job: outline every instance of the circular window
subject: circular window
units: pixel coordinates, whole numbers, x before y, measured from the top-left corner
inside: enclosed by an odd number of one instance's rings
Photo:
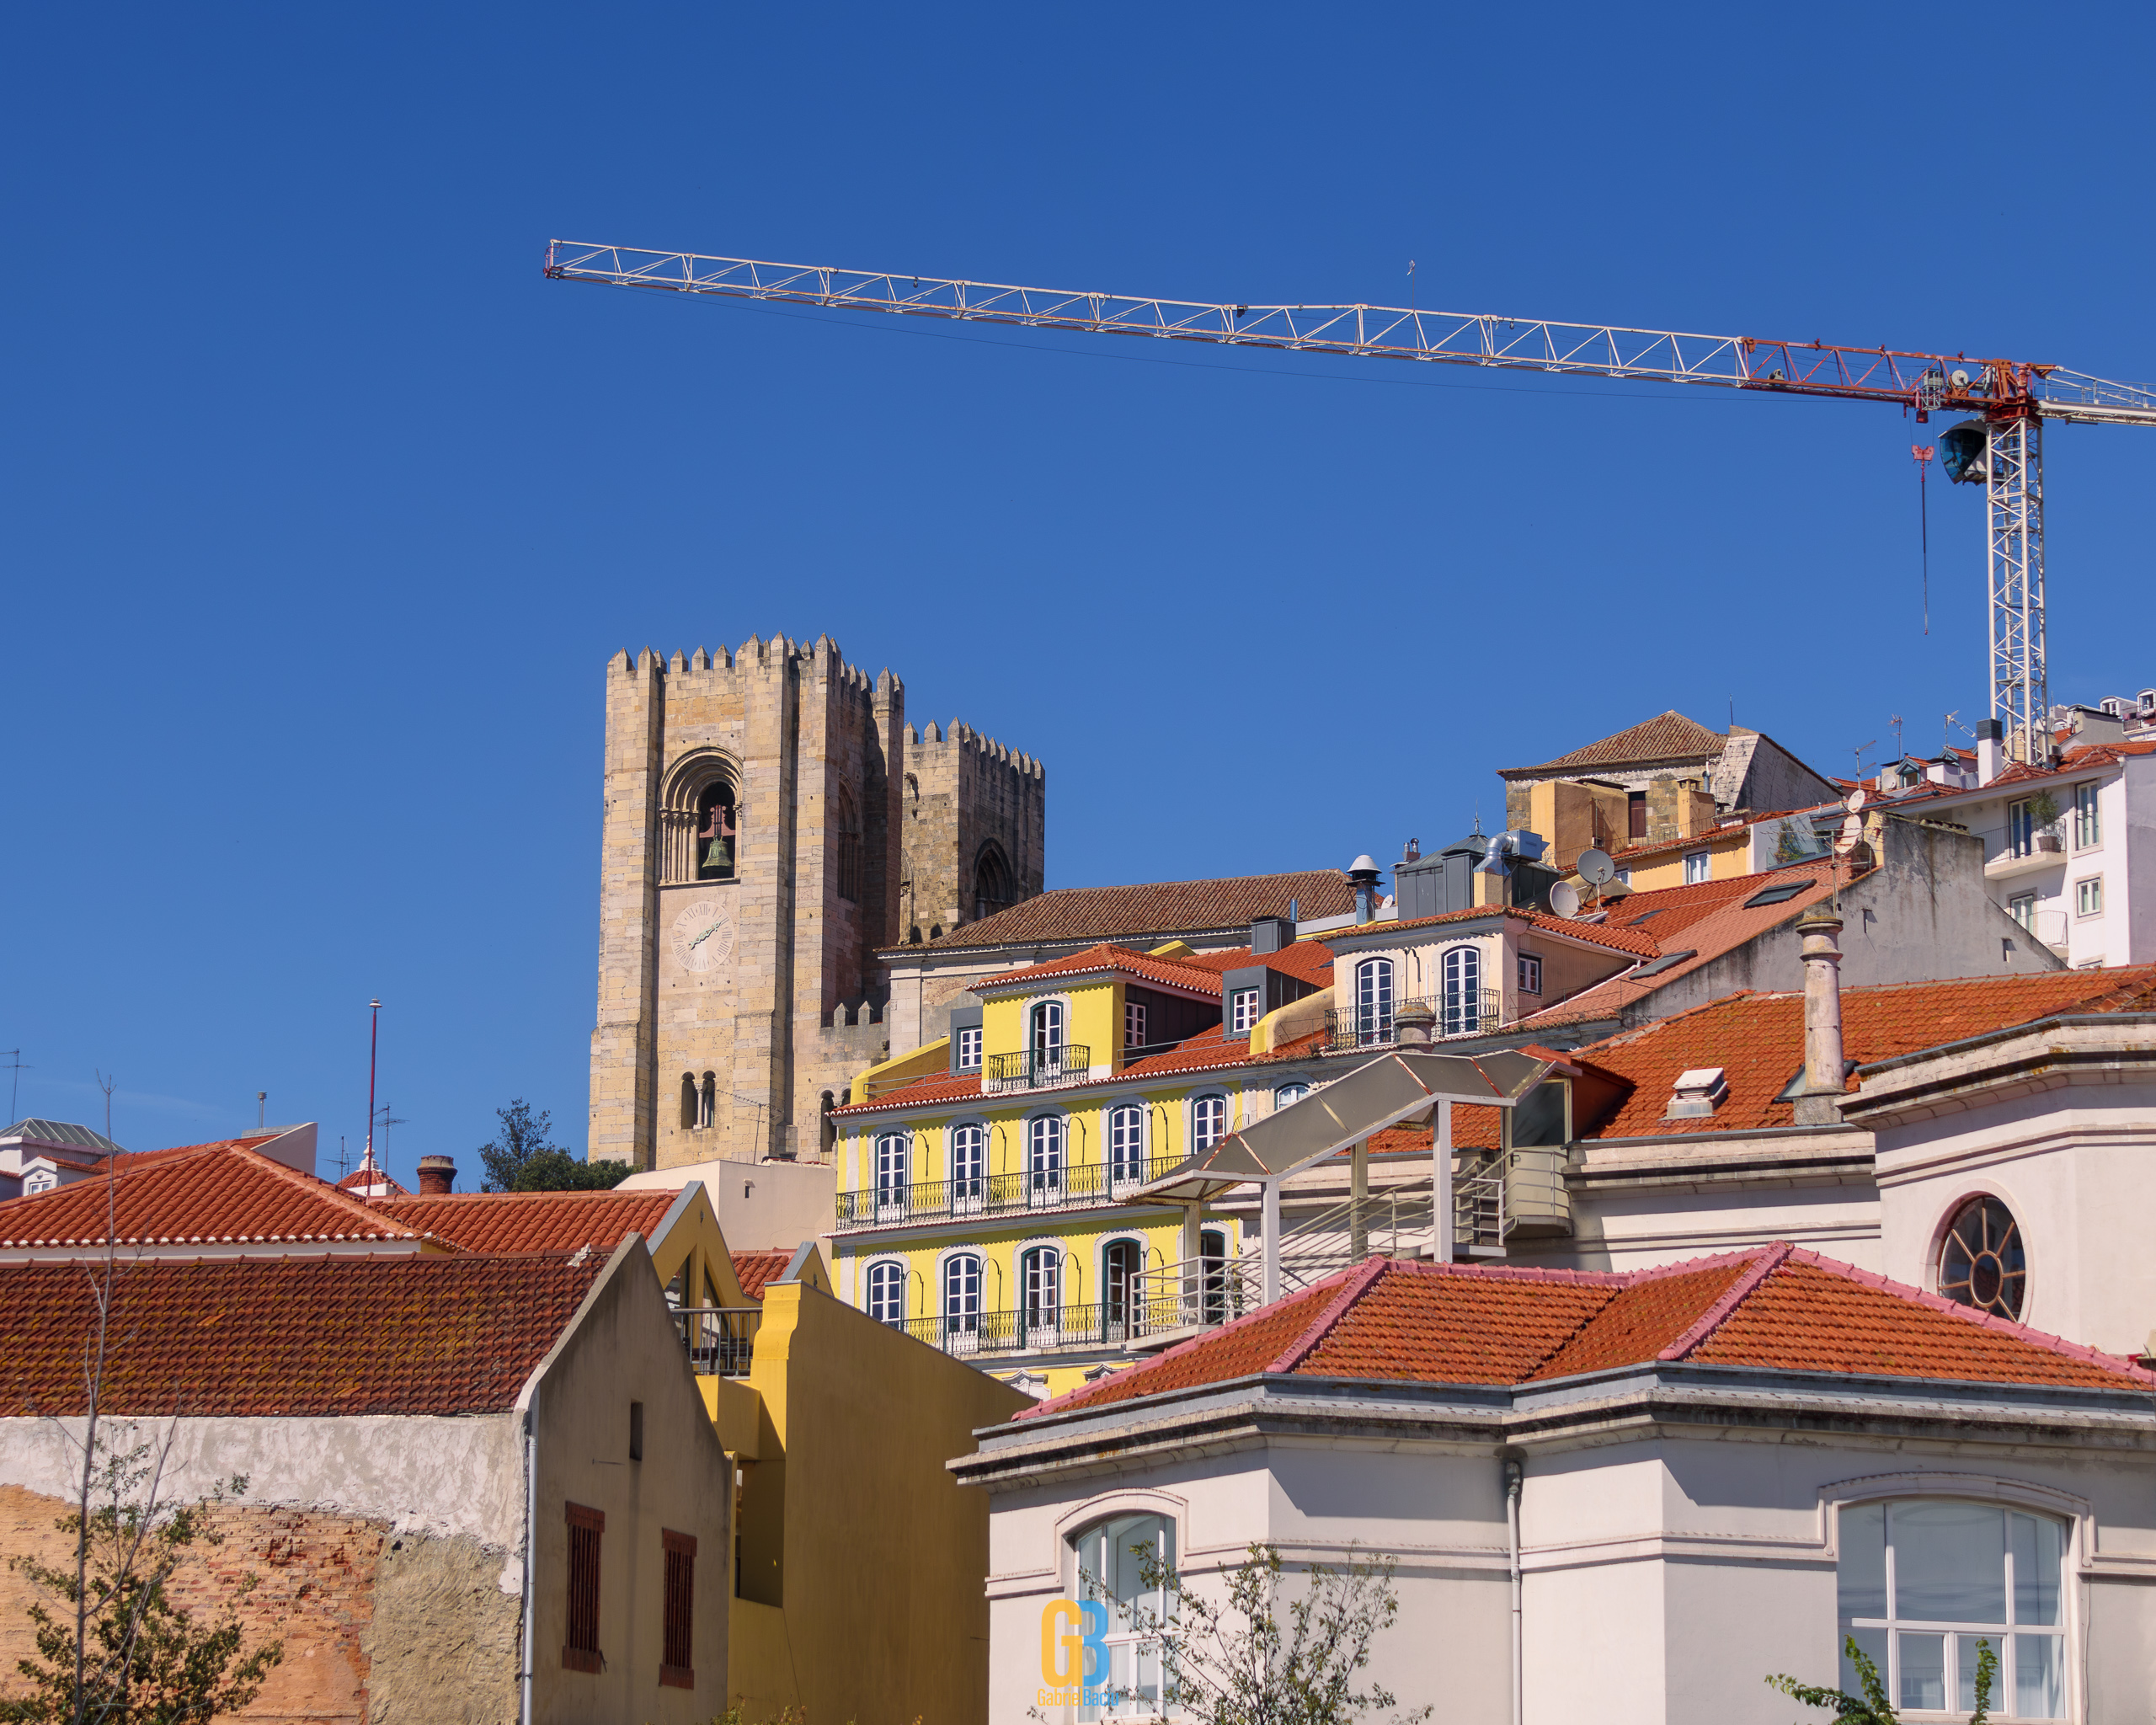
[[[2018,1319],[2025,1303],[2025,1258],[2018,1223],[2005,1205],[1993,1197],[1971,1199],[1955,1213],[1942,1242],[1938,1268],[1938,1290],[1945,1299],[2011,1319]]]

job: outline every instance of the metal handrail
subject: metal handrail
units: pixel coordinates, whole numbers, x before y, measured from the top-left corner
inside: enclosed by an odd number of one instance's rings
[[[1189,1304],[1177,1290],[1162,1295],[1141,1288],[1149,1277],[1136,1277],[1128,1296],[1095,1301],[1069,1302],[1012,1310],[961,1311],[891,1321],[891,1327],[946,1353],[963,1357],[1049,1352],[1127,1345],[1193,1326]],[[1235,1278],[1219,1279],[1212,1307],[1238,1316],[1247,1306],[1240,1304]],[[1223,1269],[1220,1260],[1210,1261],[1214,1273]]]
[[[1091,1162],[912,1183],[888,1183],[835,1194],[835,1224],[839,1231],[1029,1211],[1099,1206],[1116,1203],[1126,1194],[1183,1164],[1183,1156],[1157,1156],[1106,1162]]]
[[[1087,1045],[1068,1043],[1049,1049],[990,1055],[984,1063],[983,1089],[993,1092],[1041,1088],[1081,1081],[1089,1076],[1091,1063],[1091,1050]]]
[[[1326,1014],[1326,1048],[1331,1052],[1392,1047],[1397,1041],[1396,1019],[1401,1010],[1411,1006],[1427,1007],[1433,1017],[1433,1035],[1441,1038],[1488,1033],[1502,1028],[1502,992],[1497,990],[1485,989],[1415,998],[1398,998],[1381,1011],[1350,1007],[1329,1009]]]
[[[734,1377],[747,1376],[752,1362],[755,1342],[763,1314],[760,1306],[738,1308],[711,1307],[674,1308],[673,1315],[679,1336],[694,1371],[699,1375]]]

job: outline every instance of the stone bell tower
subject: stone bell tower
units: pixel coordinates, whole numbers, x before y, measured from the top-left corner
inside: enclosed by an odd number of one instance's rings
[[[903,684],[887,670],[871,681],[825,636],[808,645],[778,636],[728,654],[616,654],[607,665],[598,1015],[593,1038],[588,1154],[653,1169],[729,1156],[819,1154],[825,1099],[889,1051],[882,1008],[889,991],[876,950],[906,939],[917,925],[907,868],[924,874],[937,899],[958,897],[945,883],[975,878],[982,857],[1022,857],[1009,873],[1011,900],[1040,891],[1039,835],[1044,778],[1038,762],[1009,753],[915,844],[905,830],[921,798],[907,754],[921,744],[905,722]],[[969,921],[990,902],[977,895],[958,920]]]

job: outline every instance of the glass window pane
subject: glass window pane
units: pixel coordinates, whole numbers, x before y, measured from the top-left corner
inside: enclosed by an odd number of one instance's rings
[[[1956,1636],[1956,1697],[1951,1705],[1962,1712],[1974,1709],[1980,1643],[1988,1642],[1999,1664],[1994,1672],[1988,1710],[1994,1714],[2003,1710],[2004,1637],[1963,1632]]]
[[[1860,1651],[1870,1660],[1883,1689],[1888,1681],[1887,1630],[1881,1628],[1844,1628],[1840,1652],[1840,1671],[1839,1685],[1844,1693],[1862,1698],[1865,1694],[1862,1681],[1848,1654],[1847,1640],[1854,1638]]]
[[[1902,1632],[1898,1637],[1900,1680],[1897,1706],[1905,1709],[1942,1711],[1945,1708],[1945,1637],[1942,1634]]]
[[[1887,1615],[1885,1563],[1885,1506],[1881,1503],[1844,1508],[1839,1514],[1840,1557],[1839,1560],[1838,1613],[1842,1618],[1883,1618]]]
[[[1892,1517],[1892,1541],[1895,1555],[1895,1616],[1901,1621],[1998,1623],[2005,1621],[2004,1513],[1998,1509],[1952,1501],[1895,1504]]]
[[[2009,1517],[2015,1567],[2015,1622],[2022,1625],[2057,1625],[2060,1623],[2060,1575],[2064,1530],[2062,1524],[2017,1513]]]
[[[2064,1717],[2064,1674],[2063,1637],[2018,1635],[2015,1638],[2015,1695],[2013,1712],[2025,1717],[2049,1719]]]

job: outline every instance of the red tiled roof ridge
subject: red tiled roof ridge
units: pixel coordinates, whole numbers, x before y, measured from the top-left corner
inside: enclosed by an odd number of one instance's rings
[[[1311,1322],[1278,1355],[1261,1370],[1266,1375],[1287,1373],[1308,1355],[1353,1308],[1362,1295],[1385,1274],[1389,1259],[1374,1256],[1349,1270],[1334,1296],[1324,1304]]]
[[[1793,1248],[1788,1242],[1776,1242],[1758,1254],[1753,1263],[1681,1334],[1657,1353],[1657,1359],[1678,1362],[1707,1339],[1760,1284],[1788,1258]]]
[[[1098,970],[1121,970],[1172,985],[1180,984],[1202,994],[1218,994],[1221,979],[1218,970],[1187,964],[1175,958],[1144,953],[1111,942],[1102,942],[1063,958],[1022,966],[971,985],[975,991],[998,990],[1035,977],[1083,975]]]
[[[1926,1308],[2079,1362],[2115,1370],[2145,1384],[2156,1387],[2156,1372],[2128,1359],[1991,1313],[1951,1301],[1938,1295],[1807,1248],[1790,1246],[1784,1260],[1819,1269],[1865,1286],[1908,1299]]]

